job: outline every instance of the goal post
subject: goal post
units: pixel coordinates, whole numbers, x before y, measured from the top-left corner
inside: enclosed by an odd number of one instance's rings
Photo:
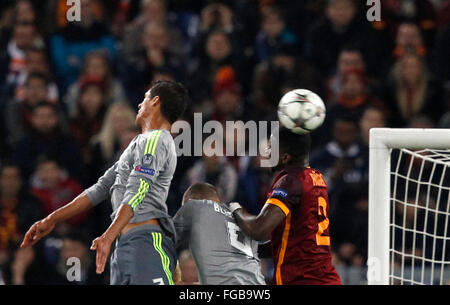
[[[427,233],[425,229],[420,231],[414,222],[412,229],[405,226],[406,213],[410,212],[408,208],[419,210],[413,212],[415,222],[419,212],[429,213],[424,218],[432,218],[431,214],[445,217],[444,226],[447,231],[441,236],[437,233],[435,225],[432,247],[435,252],[436,237],[444,246],[441,260],[436,259],[434,253],[431,259],[425,258],[425,254],[419,255],[413,246],[412,254],[406,251],[400,253],[401,259],[401,277],[404,277],[404,265],[405,257],[412,261],[412,269],[421,262],[421,264],[438,262],[442,264],[442,274],[447,263],[444,261],[447,244],[449,226],[448,221],[449,189],[444,185],[449,183],[448,179],[450,170],[450,129],[422,129],[406,128],[402,129],[380,128],[372,128],[370,132],[369,155],[369,213],[367,275],[368,285],[386,285],[393,282],[394,275],[391,266],[394,262],[395,246],[392,246],[394,235],[393,231],[399,226],[405,240],[405,234],[412,234],[413,245],[421,238],[425,239],[434,232]],[[391,185],[398,181],[391,181],[392,174],[395,180],[399,177],[405,181],[406,189],[399,211],[403,211],[403,227],[393,222],[393,214],[397,210],[396,203],[397,199],[391,190]],[[391,151],[398,149],[407,154],[410,161],[408,174],[395,176],[391,170]],[[438,200],[446,201],[432,210],[428,205],[428,198],[426,206],[420,204],[419,194],[426,193],[425,188],[438,188]],[[441,185],[432,184],[431,180],[422,182],[425,162],[432,164],[433,174],[437,163],[441,166],[439,180]],[[420,159],[419,166],[420,178],[410,178],[411,168],[415,158]],[[407,196],[410,181],[416,191],[415,205],[409,202]],[[410,279],[405,281],[412,284],[421,283],[414,280],[414,270]],[[423,150],[422,154],[414,151]]]

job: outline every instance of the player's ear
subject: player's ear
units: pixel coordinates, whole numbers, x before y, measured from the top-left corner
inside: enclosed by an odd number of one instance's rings
[[[282,164],[289,164],[289,163],[291,160],[291,155],[287,153],[283,153],[280,158],[281,165]]]
[[[159,96],[156,96],[152,98],[151,102],[151,106],[155,106],[159,104],[160,104],[161,101]]]

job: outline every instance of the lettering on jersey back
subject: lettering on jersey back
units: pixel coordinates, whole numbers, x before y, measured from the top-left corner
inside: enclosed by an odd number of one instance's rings
[[[228,217],[232,218],[231,212],[226,210],[221,207],[220,206],[219,204],[215,203],[214,204],[214,208],[215,212],[221,213],[222,214]]]
[[[315,172],[311,172],[310,175],[311,178],[314,186],[323,187],[327,187],[327,186],[324,179],[323,180],[323,175],[320,173]]]

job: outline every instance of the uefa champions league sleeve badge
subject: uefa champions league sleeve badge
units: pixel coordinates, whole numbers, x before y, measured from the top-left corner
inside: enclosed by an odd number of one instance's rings
[[[153,159],[153,155],[149,154],[145,154],[142,159],[142,163],[143,167],[149,167],[151,164]]]

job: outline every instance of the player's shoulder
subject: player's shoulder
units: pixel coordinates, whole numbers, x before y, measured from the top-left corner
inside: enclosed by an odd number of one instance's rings
[[[307,184],[307,179],[305,179],[305,174],[306,176],[310,172],[310,168],[298,167],[293,167],[281,171],[275,179],[272,189],[273,192],[277,193],[281,196],[286,198],[288,194],[297,194],[301,193],[304,188],[305,181]]]
[[[139,135],[141,138],[146,140],[151,139],[166,140],[170,138],[171,140],[172,138],[171,134],[168,130],[164,129],[154,129],[149,131],[148,131]]]
[[[321,187],[327,187],[323,174],[318,170],[310,167],[308,167],[303,174],[303,181],[304,179],[307,183],[308,182],[314,186]]]
[[[184,202],[182,206],[180,208],[178,212],[179,213],[186,215],[192,215],[192,216],[196,215],[198,216],[201,212],[202,214],[205,206],[205,200],[189,200],[185,202]]]
[[[194,199],[190,199],[183,204],[184,207],[191,208],[200,209],[208,207],[213,205],[213,202],[209,200]]]
[[[194,210],[198,213],[203,213],[216,212],[222,214],[226,216],[230,216],[232,217],[231,213],[226,205],[221,203],[216,202],[211,200],[205,200],[207,199],[203,200],[189,200],[182,205],[186,207],[186,209],[189,209]]]
[[[305,169],[304,168],[300,168],[294,167],[295,168],[290,168],[282,170],[277,176],[276,178],[275,185],[281,185],[279,184],[288,185],[295,185],[301,182],[300,177],[302,173],[303,173]]]
[[[161,145],[165,146],[170,145],[173,141],[172,135],[171,134],[168,130],[160,129],[156,129],[141,134],[139,135],[135,138],[138,145],[144,147],[148,150],[156,150],[156,147]]]

